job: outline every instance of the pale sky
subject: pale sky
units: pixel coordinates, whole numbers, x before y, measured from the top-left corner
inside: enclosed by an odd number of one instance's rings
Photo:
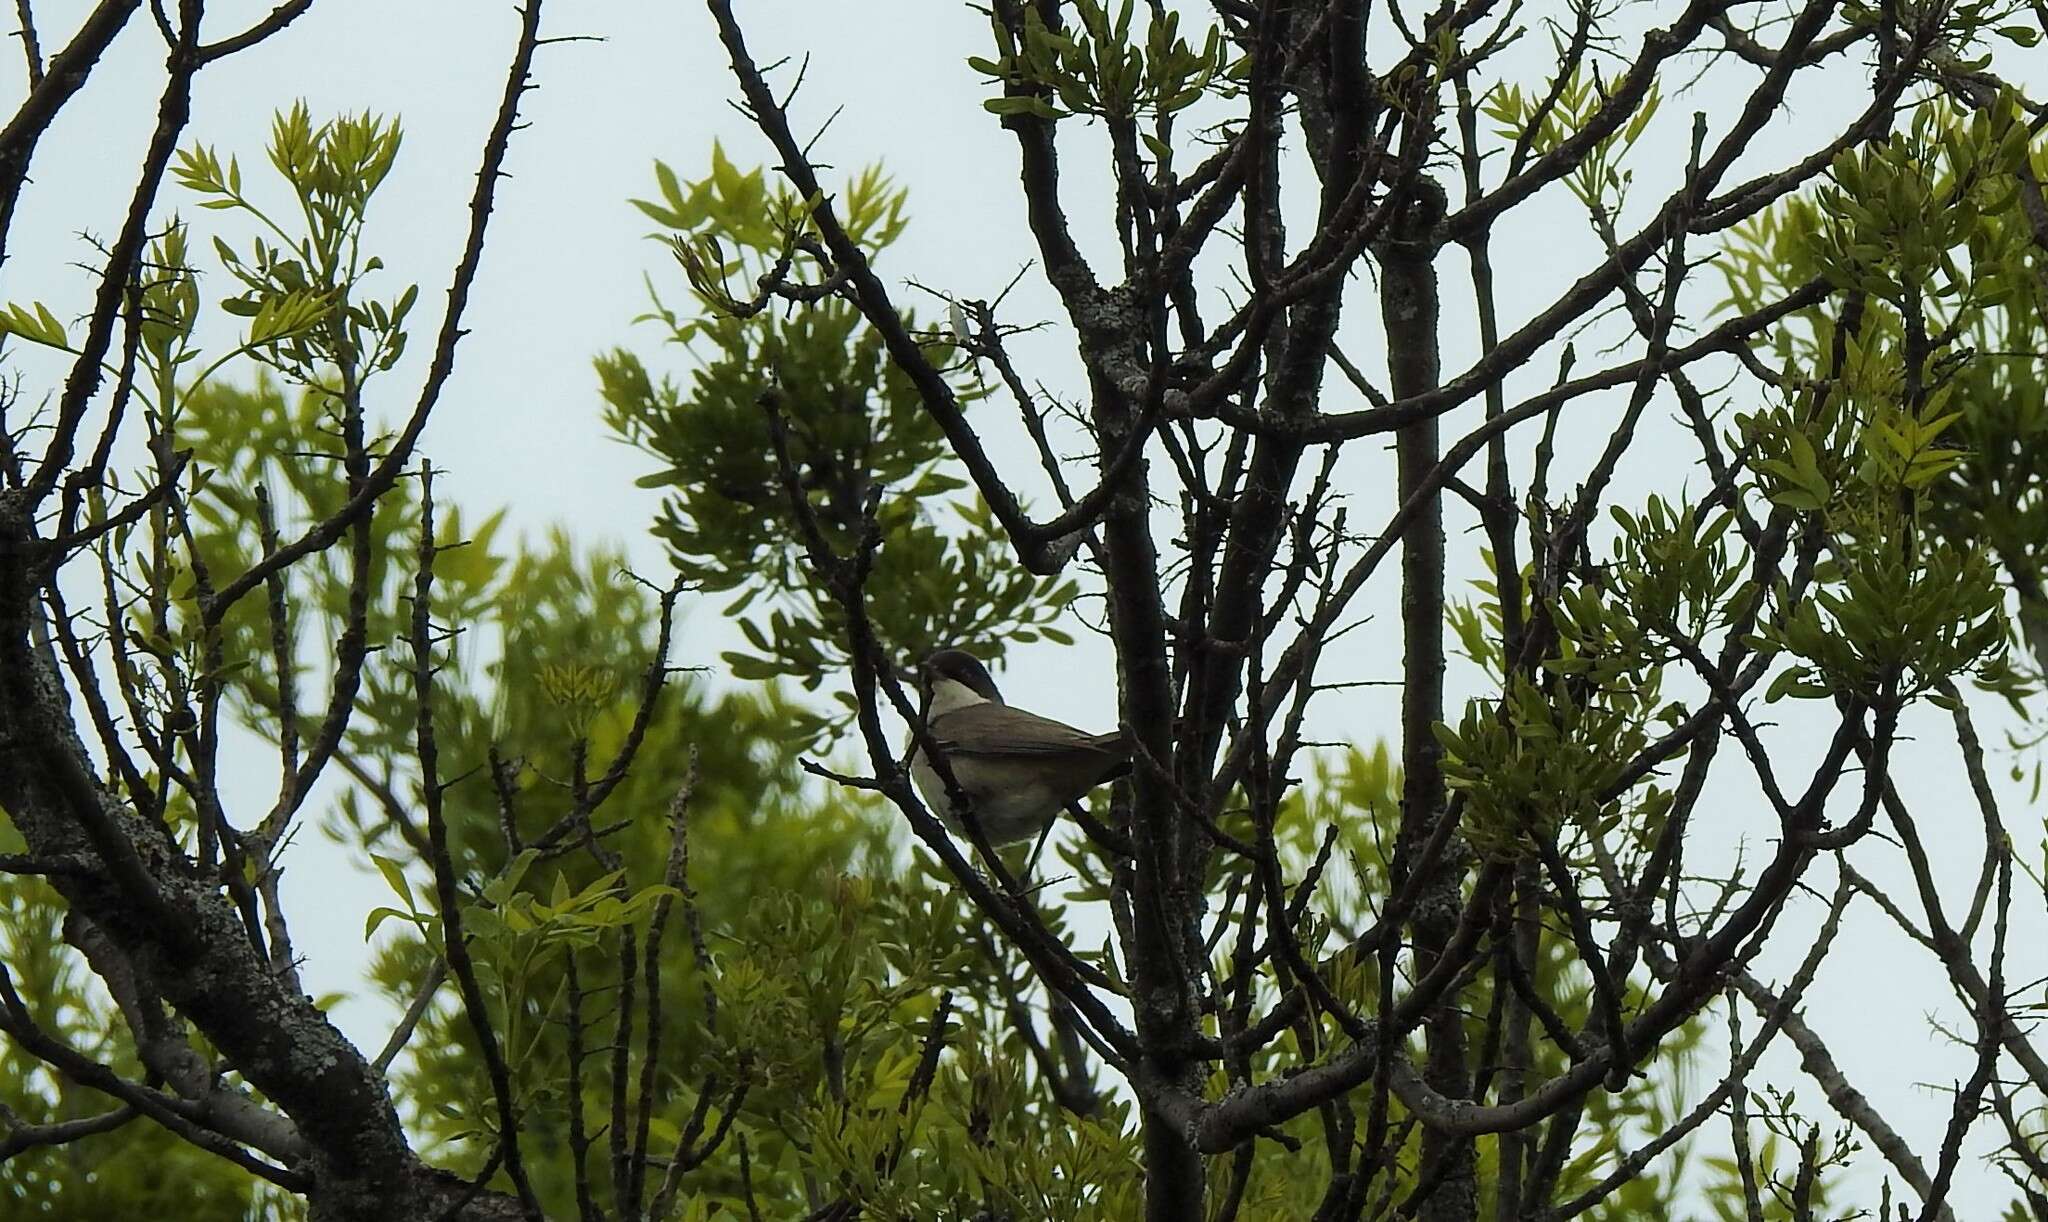
[[[644,308],[643,274],[677,288],[675,268],[627,197],[652,194],[651,162],[660,157],[686,178],[702,172],[714,139],[744,168],[770,158],[765,141],[731,107],[728,67],[703,7],[636,0],[556,4],[545,15],[545,33],[602,38],[543,48],[510,155],[455,371],[422,447],[446,473],[440,494],[476,512],[506,506],[513,526],[535,533],[559,522],[581,541],[622,543],[643,573],[667,569],[647,529],[657,497],[632,485],[654,463],[610,439],[600,424],[591,355],[623,343],[680,371],[687,357],[629,320]],[[271,112],[304,97],[316,117],[366,109],[403,117],[406,145],[374,208],[371,239],[398,283],[420,282],[414,346],[374,409],[394,417],[410,405],[464,229],[470,185],[517,24],[505,0],[323,0],[273,44],[201,74],[190,135],[259,168]],[[738,4],[760,62],[812,52],[794,117],[805,132],[840,108],[816,155],[845,175],[879,159],[909,191],[910,230],[881,266],[900,302],[934,312],[907,280],[992,299],[1027,259],[1013,143],[978,103],[989,92],[964,59],[986,52],[986,19],[962,3],[751,1]],[[144,15],[41,144],[0,285],[4,301],[43,300],[67,320],[84,313],[90,290],[79,233],[111,234],[124,208],[162,78],[162,44]],[[1932,1164],[1950,1100],[1939,1090],[1969,1070],[1928,1021],[1965,1022],[1936,966],[1859,906],[1805,1007],[1855,1083]],[[382,880],[353,866],[347,851],[307,834],[287,860],[290,907],[310,989],[360,991],[363,912],[385,899]],[[1517,212],[1494,246],[1505,328],[1520,324],[1578,275],[1597,250],[1581,210],[1560,187]],[[1945,720],[1920,715],[1898,780],[1965,895],[1981,846]],[[1638,213],[1682,167],[1691,111],[1706,110],[1712,139],[1724,131],[1757,71],[1733,61],[1712,66],[1689,92],[1677,91],[1706,61],[1694,58],[1668,80],[1663,110],[1640,152]],[[1011,701],[1086,726],[1113,718],[1114,680],[1103,644],[1084,635],[1075,658],[1046,643],[1022,649],[1004,682]],[[1865,69],[1845,60],[1795,94],[1727,183],[1798,156],[1864,103]],[[1747,838],[1755,861],[1772,834],[1730,749],[1698,818],[1688,864],[1708,870]],[[1331,677],[1386,680],[1399,674],[1394,563],[1388,563],[1365,595],[1377,621],[1346,638]],[[1105,181],[1093,132],[1065,124],[1063,176],[1083,243],[1110,267]],[[1692,444],[1666,428],[1625,461],[1610,499],[1630,505],[1692,474]],[[1395,731],[1393,692],[1369,687],[1318,703],[1316,738],[1370,742]],[[1445,374],[1456,373],[1476,352],[1465,259],[1454,251],[1439,262],[1446,308]],[[1343,466],[1354,514],[1387,513],[1392,460],[1368,441]],[[1341,337],[1346,352],[1382,382],[1385,364],[1370,281],[1359,279]],[[1027,376],[1069,392],[1079,384],[1072,350],[1057,326],[1017,345]],[[2003,1176],[1973,1157],[1962,1165],[1952,1203],[1959,1219],[1991,1216],[2011,1198]],[[1046,500],[1021,434],[999,405],[986,411],[992,445],[1023,491]],[[1622,401],[1609,396],[1573,406],[1562,461],[1580,469]],[[1780,981],[1796,961],[1819,906],[1795,904],[1759,974]],[[697,614],[678,636],[678,664],[712,663],[732,639],[715,614]],[[336,1016],[359,1045],[381,1045],[391,1012],[376,998],[355,997]],[[1790,1056],[1767,1061],[1768,1079],[1798,1089],[1803,1112],[1832,1129],[1835,1116]],[[1011,323],[1063,317],[1041,280],[1028,276],[1005,312]],[[1478,576],[1469,514],[1454,500],[1448,513],[1454,573]],[[1549,37],[1536,31],[1502,60],[1534,84],[1549,55]],[[1819,754],[1796,709],[1773,705],[1789,760]],[[1852,856],[1873,878],[1903,880],[1895,850],[1873,839]],[[210,37],[241,27],[270,3],[210,4]],[[2006,817],[2022,845],[2037,838],[2023,792],[2007,787]],[[205,235],[220,223],[172,185],[160,197]],[[1557,355],[1548,351],[1510,382],[1510,396],[1551,382]],[[71,6],[45,0],[45,53],[68,37]],[[1867,1150],[1852,1189],[1874,1205],[1882,1160]],[[2008,54],[1998,67],[2042,87],[2048,67]],[[10,107],[23,86],[12,43],[0,63]],[[2009,980],[2048,973],[2038,956],[2018,953]],[[1598,335],[1579,341],[1581,371],[1602,363]],[[1334,410],[1355,405],[1333,370],[1327,402]],[[1295,195],[1294,236],[1308,231],[1307,195]],[[1653,7],[1626,22],[1628,53]],[[1463,410],[1445,421],[1447,442],[1473,417]],[[1694,317],[1715,305],[1703,275]],[[1960,819],[1967,832],[1943,841],[1942,819]],[[2007,723],[1985,708],[1986,742]],[[1562,5],[1531,3],[1530,21]],[[39,365],[23,364],[33,398]]]

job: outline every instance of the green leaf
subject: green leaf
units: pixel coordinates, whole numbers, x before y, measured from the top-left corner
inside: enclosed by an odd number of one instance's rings
[[[67,351],[72,351],[65,328],[43,303],[36,302],[31,310],[18,304],[10,304],[0,315],[0,335],[17,335],[32,342]]]
[[[319,322],[329,313],[330,303],[327,294],[308,290],[295,290],[282,295],[266,299],[260,305],[251,323],[247,343],[252,347],[284,340],[306,330]]]
[[[1811,680],[1811,671],[1804,667],[1794,667],[1780,674],[1772,683],[1766,694],[1766,703],[1773,703],[1788,696],[1807,699],[1828,697],[1833,693],[1828,686]]]
[[[382,923],[388,918],[395,917],[405,920],[413,919],[410,914],[385,905],[371,910],[366,918],[364,940],[368,942]]]
[[[484,888],[485,898],[494,904],[502,905],[517,890],[525,875],[539,856],[539,850],[528,848],[523,850],[509,862],[499,876]]]
[[[391,858],[379,854],[371,853],[371,859],[393,892],[400,896],[409,908],[417,912],[418,906],[408,880],[401,865]]]
[[[655,172],[664,200],[673,206],[681,206],[685,198],[676,175],[671,167],[657,159],[654,166]]]
[[[687,223],[680,213],[653,203],[635,198],[627,201],[633,206],[665,229],[676,230],[687,228]]]
[[[1029,115],[1049,120],[1058,120],[1067,114],[1036,96],[1018,96],[985,99],[983,103],[984,109],[999,116]]]

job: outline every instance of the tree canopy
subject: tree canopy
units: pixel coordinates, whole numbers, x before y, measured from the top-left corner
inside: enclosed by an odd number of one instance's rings
[[[2040,680],[2048,655],[2040,433],[2048,429],[2048,108],[2010,67],[2048,31],[2038,3],[1698,2],[1649,15],[1626,6],[993,0],[975,73],[989,129],[1013,146],[1022,216],[1010,285],[928,284],[897,269],[918,202],[886,169],[918,154],[914,130],[833,138],[847,165],[827,165],[800,60],[763,63],[729,0],[707,6],[760,154],[655,147],[637,213],[656,227],[646,310],[592,359],[590,422],[642,455],[668,572],[634,572],[616,545],[505,529],[501,506],[451,503],[441,474],[488,454],[421,438],[463,366],[461,341],[527,88],[549,70],[542,0],[524,0],[447,293],[378,254],[377,192],[406,150],[398,118],[281,102],[264,149],[218,147],[190,125],[193,83],[223,60],[264,54],[311,0],[230,30],[199,1],[104,0],[52,31],[23,0],[24,100],[0,133],[0,259],[41,139],[130,25],[163,40],[163,91],[118,234],[89,246],[90,313],[68,318],[0,283],[0,1202],[35,1217],[1063,1219],[1956,1219],[1962,1196],[2048,1219],[2048,1064],[2037,1049]],[[907,747],[936,745],[905,667],[948,645],[1027,678],[1108,658],[1133,764],[1036,857],[942,825],[908,778]],[[1807,1008],[1845,927],[1888,927],[1953,993],[1906,999],[1865,980],[1870,1009],[1932,1014],[1967,1066],[1918,1117],[1873,1105]],[[390,1039],[359,1047],[302,981],[287,899],[322,892],[305,852],[318,837],[378,870],[390,895],[360,914]],[[1569,225],[1598,253],[1558,279],[1525,235]],[[1783,114],[1811,86],[1857,98],[1835,128]],[[708,654],[678,628],[694,610],[730,624],[736,647]],[[1377,615],[1396,649],[1364,659],[1351,641]],[[1938,809],[1914,782],[1952,777]]]

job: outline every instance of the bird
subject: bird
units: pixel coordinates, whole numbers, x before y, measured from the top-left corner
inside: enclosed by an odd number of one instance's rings
[[[1133,748],[1126,732],[1093,734],[1006,704],[983,663],[961,649],[942,649],[931,654],[916,671],[927,737],[947,764],[983,835],[995,847],[1021,842],[1047,830],[1059,812],[1095,788],[1130,772]],[[919,744],[912,752],[909,771],[919,792],[950,830],[960,835],[965,829],[962,813],[943,777]]]

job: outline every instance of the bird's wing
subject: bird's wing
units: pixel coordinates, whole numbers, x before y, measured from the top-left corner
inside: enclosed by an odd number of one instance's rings
[[[950,752],[976,755],[1023,756],[1085,752],[1124,757],[1130,753],[1122,733],[1092,734],[1021,709],[993,703],[983,703],[960,708],[932,720],[929,729],[942,748]]]

